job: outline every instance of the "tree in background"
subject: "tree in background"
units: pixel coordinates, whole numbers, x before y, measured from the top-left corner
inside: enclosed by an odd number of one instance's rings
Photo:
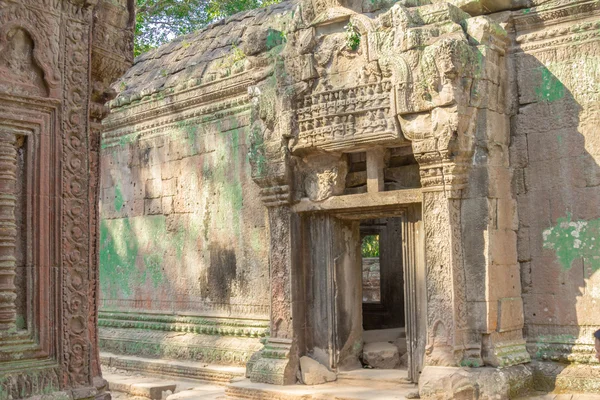
[[[362,257],[366,258],[371,257],[380,257],[380,250],[379,235],[367,235],[362,239],[361,248]]]
[[[234,14],[243,11],[277,3],[282,0],[136,0],[135,55],[136,56],[171,40],[178,36],[190,33],[207,25],[217,20]]]

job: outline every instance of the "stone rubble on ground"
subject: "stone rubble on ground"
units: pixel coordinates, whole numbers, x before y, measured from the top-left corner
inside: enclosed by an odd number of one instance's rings
[[[335,373],[329,370],[323,365],[309,357],[304,356],[300,358],[300,364],[301,378],[303,383],[307,385],[318,385],[326,383],[335,381],[337,377]]]
[[[398,366],[400,359],[398,348],[393,344],[386,342],[377,342],[375,343],[369,343],[364,345],[363,352],[363,361],[371,367],[383,369],[393,369]]]

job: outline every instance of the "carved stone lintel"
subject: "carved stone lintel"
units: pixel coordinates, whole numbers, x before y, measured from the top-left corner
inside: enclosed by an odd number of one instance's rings
[[[16,296],[15,276],[16,260],[15,256],[17,228],[15,216],[16,196],[17,155],[16,144],[16,137],[12,132],[0,131],[0,331],[16,329],[16,308],[15,304]]]

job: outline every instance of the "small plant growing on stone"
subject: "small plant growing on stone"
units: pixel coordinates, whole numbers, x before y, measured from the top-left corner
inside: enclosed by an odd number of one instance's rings
[[[361,38],[361,34],[353,23],[350,20],[344,28],[346,32],[346,41],[347,47],[353,51],[357,50],[360,44]]]

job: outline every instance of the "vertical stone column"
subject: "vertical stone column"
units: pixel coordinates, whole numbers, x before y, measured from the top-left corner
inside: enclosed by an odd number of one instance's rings
[[[295,215],[287,204],[282,204],[272,207],[268,207],[268,218],[270,234],[270,253],[269,257],[271,290],[271,316],[270,337],[266,340],[264,349],[255,355],[248,365],[248,375],[253,382],[258,382],[282,385],[295,384],[298,365],[297,339],[294,327],[293,314],[296,301],[293,290],[294,279],[293,274],[296,270],[294,266],[296,258],[294,254],[294,231],[298,225]]]
[[[14,281],[16,273],[16,260],[15,256],[17,228],[15,219],[17,159],[16,136],[11,132],[4,130],[0,130],[0,331],[16,330],[16,309],[15,302],[17,294]]]
[[[465,178],[462,172],[464,168],[458,160],[442,160],[439,153],[417,154],[420,164],[423,188],[423,216],[424,220],[427,299],[427,315],[428,337],[425,358],[425,365],[436,366],[481,365],[480,343],[469,339],[467,326],[466,303],[466,288],[461,231],[461,199]]]

